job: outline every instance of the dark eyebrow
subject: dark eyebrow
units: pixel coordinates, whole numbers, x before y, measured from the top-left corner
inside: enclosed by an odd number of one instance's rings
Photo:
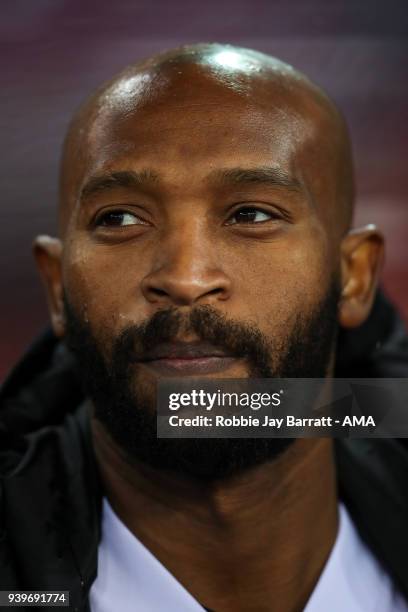
[[[304,190],[299,180],[278,168],[265,166],[250,168],[243,168],[239,167],[213,170],[207,178],[211,182],[223,185],[267,185],[284,188],[297,192],[303,192]],[[151,170],[146,169],[139,171],[127,170],[110,172],[96,175],[89,178],[81,189],[80,194],[80,200],[98,193],[111,190],[119,187],[132,188],[139,188],[159,181],[159,175]]]
[[[120,187],[130,188],[141,187],[158,181],[158,175],[150,170],[132,171],[126,170],[128,171],[117,171],[93,176],[85,183],[80,192],[80,199],[105,191]]]
[[[298,192],[304,192],[304,189],[300,181],[279,168],[264,166],[252,168],[241,168],[239,167],[227,169],[218,169],[213,171],[209,176],[210,180],[223,184],[232,185],[258,185],[268,185],[287,189]]]

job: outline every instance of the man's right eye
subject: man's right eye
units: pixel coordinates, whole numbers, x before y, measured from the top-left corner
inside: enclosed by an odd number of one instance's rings
[[[95,226],[104,227],[121,227],[137,225],[149,225],[143,219],[134,214],[127,211],[110,211],[99,215],[95,221]]]

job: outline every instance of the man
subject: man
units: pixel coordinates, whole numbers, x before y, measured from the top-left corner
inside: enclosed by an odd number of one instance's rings
[[[286,64],[258,52],[219,45],[199,45],[170,51],[127,69],[88,98],[72,121],[65,143],[60,175],[59,238],[38,237],[33,250],[47,291],[53,331],[41,340],[3,388],[1,473],[3,524],[0,582],[2,589],[68,590],[73,610],[214,611],[338,612],[407,610],[407,455],[401,443],[389,440],[346,440],[335,446],[330,439],[262,440],[166,440],[155,437],[155,388],[161,377],[247,378],[252,377],[406,376],[407,338],[392,308],[376,291],[383,255],[383,235],[373,226],[352,230],[353,174],[349,140],[340,112],[319,88]],[[78,389],[78,378],[84,386],[85,396]]]

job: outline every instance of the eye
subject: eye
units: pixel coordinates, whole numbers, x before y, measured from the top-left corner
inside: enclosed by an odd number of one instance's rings
[[[119,211],[112,211],[106,212],[98,216],[95,222],[95,226],[110,227],[120,227],[136,225],[149,225],[143,219],[132,213],[125,211],[117,210]]]
[[[228,220],[227,225],[244,224],[256,224],[272,220],[273,219],[277,219],[278,215],[271,212],[267,212],[261,209],[254,207],[247,206],[236,211],[233,214]]]

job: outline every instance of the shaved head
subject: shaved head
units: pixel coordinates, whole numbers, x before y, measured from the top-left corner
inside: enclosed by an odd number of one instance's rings
[[[346,124],[339,110],[326,94],[303,74],[281,60],[257,51],[228,45],[212,44],[198,44],[178,48],[152,57],[128,67],[104,84],[83,103],[71,121],[64,144],[60,174],[60,229],[63,233],[82,186],[83,173],[90,147],[103,121],[117,121],[122,117],[132,115],[137,122],[137,112],[141,114],[152,105],[180,107],[202,102],[206,96],[213,105],[222,105],[215,91],[223,93],[226,107],[239,101],[245,105],[271,110],[270,121],[276,124],[289,112],[293,119],[290,136],[295,142],[298,137],[297,128],[301,120],[309,123],[311,154],[309,162],[315,165],[315,172],[321,175],[320,182],[329,174],[332,180],[331,213],[334,229],[341,235],[350,228],[354,198],[354,186],[351,148]]]

